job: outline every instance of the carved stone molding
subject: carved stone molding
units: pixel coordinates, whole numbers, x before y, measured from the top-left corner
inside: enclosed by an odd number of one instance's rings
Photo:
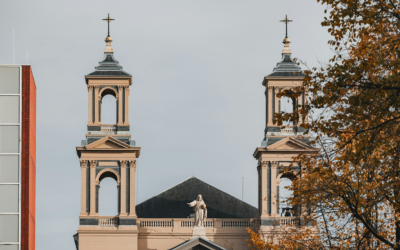
[[[95,160],[90,160],[89,163],[90,161],[90,166],[91,168],[95,168],[97,164],[97,161]]]
[[[124,160],[122,161],[120,161],[121,168],[126,168],[128,161]]]
[[[125,85],[127,86],[123,86],[125,87],[125,91],[129,94],[130,89],[129,86],[130,85]]]
[[[136,168],[136,160],[133,160],[129,161],[129,164],[131,168]]]
[[[122,91],[124,86],[120,85],[118,85],[118,90],[121,91]]]
[[[99,91],[99,86],[94,86],[95,90],[98,91]]]
[[[268,91],[271,92],[272,92],[274,86],[268,86]]]
[[[93,90],[93,85],[89,85],[88,88],[89,91]]]
[[[80,164],[81,168],[83,168],[87,167],[88,160],[80,160]]]
[[[261,167],[264,168],[268,167],[268,161],[262,161],[261,163]]]
[[[277,168],[278,162],[276,161],[271,161],[271,164],[272,168]]]

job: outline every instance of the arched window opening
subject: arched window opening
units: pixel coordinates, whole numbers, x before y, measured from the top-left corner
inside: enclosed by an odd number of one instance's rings
[[[102,124],[117,124],[117,113],[118,115],[117,108],[118,108],[116,99],[113,95],[109,94],[105,94],[103,98],[102,96],[101,103],[101,105],[100,120]]]
[[[279,112],[292,113],[294,110],[294,100],[288,97],[281,97],[280,101],[279,102]],[[289,125],[293,125],[293,121],[284,121],[283,124],[285,126]]]
[[[118,215],[119,211],[118,212],[119,192],[117,184],[116,177],[111,172],[106,172],[101,176],[100,181],[98,195],[99,195],[98,206],[98,211],[100,216],[113,216]]]
[[[287,200],[291,197],[293,196],[293,191],[287,189],[287,187],[288,187],[292,185],[292,180],[288,177],[284,176],[280,178],[279,189],[279,215],[283,217],[289,217],[296,216],[295,208],[291,206],[288,205]]]

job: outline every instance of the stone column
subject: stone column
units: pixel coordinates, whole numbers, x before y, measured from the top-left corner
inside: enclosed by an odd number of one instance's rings
[[[272,86],[268,86],[267,91],[267,122],[267,126],[273,126],[273,121],[272,123],[273,116],[273,114],[274,116],[272,107],[273,105],[273,97],[272,92],[273,88]]]
[[[93,86],[91,85],[89,86],[88,87],[88,125],[92,125],[94,120],[93,117]]]
[[[126,172],[127,162],[125,159],[124,161],[120,161],[121,169],[121,182],[120,186],[121,196],[121,209],[120,216],[127,216],[126,207]]]
[[[99,125],[100,124],[99,117],[99,109],[100,111],[99,102],[99,86],[94,86],[95,92],[94,98],[95,104],[95,125]]]
[[[136,178],[135,180],[136,172],[136,159],[132,161],[129,161],[130,175],[130,211],[129,216],[137,218],[135,207],[136,205],[135,198],[135,190]]]
[[[86,174],[88,161],[86,160],[82,160],[80,161],[81,173],[81,210],[80,215],[86,215],[86,178]]]
[[[98,213],[99,213],[99,190],[100,186],[98,185],[94,186],[96,187],[96,203],[95,212]]]
[[[120,215],[121,211],[121,193],[120,184],[119,182],[117,186],[118,194],[118,209],[117,207],[118,211],[118,215]]]
[[[95,210],[96,206],[96,185],[95,181],[96,177],[96,169],[97,161],[95,160],[90,160],[90,214],[91,216],[95,216],[97,215]]]
[[[271,161],[271,202],[271,215],[274,216],[279,216],[277,213],[277,194],[276,190],[277,182],[277,174],[278,168],[277,170],[278,164],[278,162],[276,161]]]
[[[267,199],[268,195],[267,176],[267,170],[268,162],[266,161],[261,161],[259,167],[261,168],[259,172],[260,175],[261,173],[261,181],[262,179],[261,188],[261,193],[260,197],[261,201],[260,203],[261,219],[263,219],[267,217],[268,216],[267,207]]]
[[[298,107],[295,108],[300,111],[301,110],[302,110],[303,103],[304,91],[303,94],[297,98],[298,101],[298,105],[302,106],[300,108]],[[302,116],[299,117],[298,125],[301,125],[303,122]]]
[[[279,89],[277,88],[275,88],[275,111],[276,113],[280,112],[281,107],[280,106],[280,97],[279,99],[276,95],[279,93]]]
[[[118,102],[118,119],[117,124],[120,125],[123,123],[122,117],[123,119],[123,111],[122,113],[123,107],[123,88],[124,90],[123,86],[119,85],[121,86],[118,86],[118,98],[117,96]]]
[[[304,91],[304,105],[307,105],[308,101],[308,88],[305,88]],[[303,120],[304,123],[308,123],[308,116],[307,114],[304,118],[304,122]]]
[[[129,95],[130,91],[129,87],[131,86],[127,85],[123,87],[125,87],[124,105],[124,116],[123,121],[124,125],[128,125],[129,123]]]

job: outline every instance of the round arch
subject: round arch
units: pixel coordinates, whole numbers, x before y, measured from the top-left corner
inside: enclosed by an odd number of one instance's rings
[[[100,181],[105,178],[108,177],[110,177],[114,179],[117,183],[117,185],[120,185],[120,177],[117,171],[113,169],[109,168],[108,168],[101,170],[97,175],[95,180],[95,184],[98,185],[99,185]]]
[[[294,170],[292,171],[279,174],[276,180],[277,180],[277,184],[279,185],[279,181],[283,178],[286,178],[291,180],[292,181],[296,178],[298,174],[296,170]]]
[[[101,100],[104,96],[108,95],[112,95],[113,96],[117,99],[117,92],[113,87],[107,86],[108,87],[104,87],[99,93],[99,99]]]

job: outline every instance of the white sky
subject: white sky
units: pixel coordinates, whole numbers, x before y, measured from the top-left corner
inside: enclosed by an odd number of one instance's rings
[[[295,22],[289,24],[289,35],[293,56],[306,61],[310,67],[319,66],[319,61],[327,62],[331,55],[327,42],[330,38],[325,28],[320,27],[324,9],[316,0],[246,1],[224,0],[215,1],[203,0],[185,1],[181,0],[119,1],[92,0],[82,1],[26,0],[10,1],[2,0],[0,4],[0,33],[2,37],[0,49],[0,64],[11,64],[13,59],[12,46],[12,32],[15,27],[15,63],[23,64],[27,63],[27,50],[37,86],[37,192],[36,237],[37,249],[44,250],[56,249],[60,250],[75,249],[72,236],[77,231],[80,206],[80,167],[75,148],[85,136],[87,121],[87,90],[83,75],[90,73],[103,57],[107,28],[106,22],[100,20],[109,14],[117,20],[111,23],[111,33],[115,57],[128,73],[133,75],[129,108],[132,137],[143,150],[138,162],[139,192],[137,200],[141,202],[182,181],[192,175],[240,199],[242,195],[242,176],[245,180],[244,201],[257,207],[257,183],[256,162],[252,154],[263,138],[265,115],[264,88],[261,84],[263,77],[270,73],[281,57],[282,43],[285,34],[284,24],[279,22],[286,15]]]

